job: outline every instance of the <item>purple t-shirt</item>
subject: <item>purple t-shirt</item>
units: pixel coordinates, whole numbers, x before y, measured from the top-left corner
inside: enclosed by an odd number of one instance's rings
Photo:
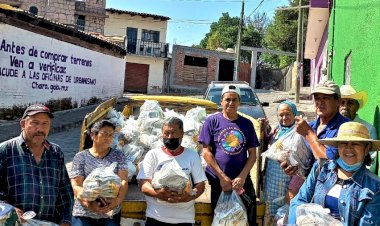
[[[232,179],[236,178],[240,174],[246,163],[248,157],[247,152],[248,149],[259,146],[259,143],[254,128],[253,123],[247,118],[240,116],[235,120],[231,121],[225,118],[222,113],[216,113],[207,117],[203,125],[198,142],[211,146],[213,154],[220,168],[226,175]],[[208,165],[206,168],[206,172],[216,177],[212,169]]]

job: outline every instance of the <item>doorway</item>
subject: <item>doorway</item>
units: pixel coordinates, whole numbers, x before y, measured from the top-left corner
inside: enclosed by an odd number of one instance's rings
[[[234,63],[234,61],[232,60],[228,60],[220,59],[219,64],[219,70],[218,77],[218,81],[233,81]]]

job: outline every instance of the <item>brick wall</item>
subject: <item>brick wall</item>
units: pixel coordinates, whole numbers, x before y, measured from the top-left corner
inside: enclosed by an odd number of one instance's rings
[[[218,78],[219,67],[219,63],[220,59],[234,60],[234,54],[201,49],[189,47],[181,46],[174,45],[172,53],[172,63],[169,81],[169,89],[171,92],[186,93],[203,93],[206,89],[208,84]],[[191,81],[188,79],[184,79],[184,68],[188,68],[190,66],[184,64],[185,56],[190,56],[202,58],[207,58],[208,62],[206,73],[206,80],[195,79]]]
[[[41,16],[47,19],[58,22],[64,24],[74,24],[74,20],[75,2],[74,0],[48,0],[24,0],[20,7],[20,8],[24,10],[29,11],[30,7],[34,6],[38,8],[38,16]]]
[[[104,34],[104,29],[106,14],[105,10],[106,6],[106,0],[86,0],[85,3],[90,12],[95,12],[99,14],[87,15],[86,18],[86,24],[85,31],[88,32],[93,32],[97,33]],[[103,13],[102,9],[103,11],[104,9],[104,15]]]
[[[35,6],[38,10],[38,16],[40,16],[53,21],[68,25],[75,25],[76,23],[75,15],[85,15],[85,32],[92,32],[97,33],[104,34],[104,29],[106,14],[105,15],[106,0],[87,0],[84,2],[86,11],[85,12],[77,11],[75,9],[75,0],[23,0],[20,8],[24,10],[29,11],[30,7]]]

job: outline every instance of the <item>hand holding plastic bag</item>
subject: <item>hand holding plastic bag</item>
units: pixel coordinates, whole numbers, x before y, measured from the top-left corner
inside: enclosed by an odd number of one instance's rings
[[[87,176],[83,183],[83,191],[80,195],[82,199],[89,201],[94,201],[97,197],[109,198],[113,198],[117,197],[121,183],[120,177],[114,173],[115,169],[117,165],[116,161],[107,167],[102,166],[95,169]]]
[[[296,132],[295,128],[291,129],[291,130],[281,137],[269,147],[267,151],[262,154],[262,157],[264,157],[281,162],[286,161],[289,163],[287,165],[298,166],[298,170],[297,174],[302,177],[306,177],[311,166],[312,154],[308,149],[302,136]]]
[[[248,226],[248,220],[246,210],[242,201],[234,189],[233,191],[229,192],[222,192],[218,200],[216,207],[214,211],[214,218],[211,226]]]
[[[296,212],[297,222],[297,226],[321,226],[319,225],[328,226],[343,226],[343,223],[336,219],[330,215],[329,216],[330,210],[321,206],[317,204],[311,203],[307,203],[305,204],[301,204],[301,205],[297,207]]]
[[[37,214],[33,211],[28,211],[23,214],[22,218],[26,220],[26,222],[21,224],[23,225],[21,226],[59,226],[59,225],[52,222],[46,221],[41,220],[33,219],[36,215]]]
[[[155,172],[153,177],[152,184],[155,189],[166,188],[172,191],[177,191],[180,195],[186,189],[189,193],[191,189],[188,176],[186,174],[175,160],[170,160],[163,164],[161,168],[156,172]]]

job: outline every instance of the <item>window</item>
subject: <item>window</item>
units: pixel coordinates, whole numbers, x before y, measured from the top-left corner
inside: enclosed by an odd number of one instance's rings
[[[83,31],[84,31],[85,27],[85,16],[81,15],[76,15],[76,21],[77,29]]]
[[[206,58],[195,57],[191,56],[185,55],[184,65],[194,66],[201,67],[207,67],[208,65],[208,59]]]
[[[32,6],[29,8],[29,12],[37,16],[38,14],[38,8],[34,6]]]
[[[348,85],[350,84],[351,74],[351,66],[352,56],[352,52],[350,51],[347,55],[345,59],[345,63],[344,80],[344,84]]]
[[[142,32],[142,36],[141,40],[144,41],[148,41],[158,43],[159,41],[159,31],[147,30],[143,29]]]

